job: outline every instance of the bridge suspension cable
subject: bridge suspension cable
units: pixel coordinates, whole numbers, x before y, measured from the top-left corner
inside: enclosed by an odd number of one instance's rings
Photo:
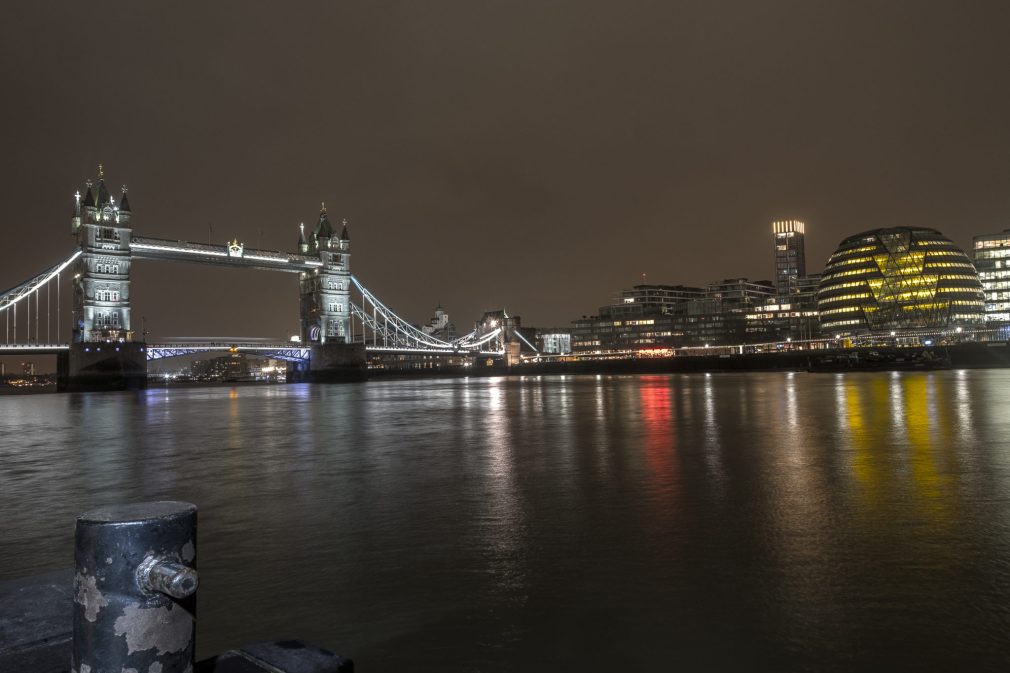
[[[61,306],[60,279],[62,272],[83,253],[79,249],[65,260],[0,294],[0,311],[5,317],[5,341],[10,344],[12,337],[16,342],[18,338],[18,305],[23,302],[26,310],[25,330],[28,342],[39,343],[41,314],[40,300],[42,287],[45,287],[46,334],[48,343],[52,340],[52,333],[50,319],[52,312],[52,295],[49,284],[56,282],[56,339],[60,340],[61,328],[60,322]],[[34,339],[32,335],[32,300],[34,296]]]
[[[351,302],[351,314],[359,319],[362,327],[361,340],[367,346],[380,347],[450,351],[454,350],[454,345],[424,332],[401,318],[384,304],[352,275],[351,282],[361,293],[362,301],[360,306]],[[352,320],[352,340],[356,339]],[[371,343],[369,343],[369,330],[371,334]],[[371,311],[366,310],[370,305]]]
[[[425,332],[400,317],[383,303],[361,283],[359,279],[352,275],[351,280],[354,286],[361,294],[361,304],[350,302],[351,322],[351,340],[363,343],[370,349],[411,350],[449,353],[456,352],[503,353],[505,349],[505,333],[501,325],[485,333],[476,329],[450,342]],[[360,323],[360,334],[355,329],[354,318]]]

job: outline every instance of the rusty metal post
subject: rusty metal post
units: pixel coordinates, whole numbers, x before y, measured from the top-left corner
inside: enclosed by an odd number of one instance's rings
[[[101,507],[81,515],[76,523],[72,666],[72,673],[98,673],[135,671],[139,673],[192,673],[194,662],[195,613],[198,578],[196,571],[196,506],[185,502],[162,501]]]

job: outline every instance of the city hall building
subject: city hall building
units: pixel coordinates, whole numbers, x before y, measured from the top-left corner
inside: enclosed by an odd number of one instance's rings
[[[984,322],[985,310],[982,286],[975,268],[965,253],[937,230],[926,228],[898,227],[867,231],[845,238],[830,257],[820,280],[817,295],[817,305],[822,335],[850,335],[921,329],[942,329],[979,326]]]

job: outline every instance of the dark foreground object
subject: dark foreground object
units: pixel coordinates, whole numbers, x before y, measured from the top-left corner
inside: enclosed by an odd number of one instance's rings
[[[198,663],[195,669],[195,673],[353,673],[353,662],[328,651],[307,644],[298,640],[284,640],[275,642],[257,643],[244,646],[238,650],[230,650],[216,657]]]
[[[69,670],[72,638],[73,571],[68,569],[27,578],[0,583],[0,672],[63,673]]]
[[[103,507],[87,512],[78,518],[75,537],[75,574],[74,581],[72,671],[79,673],[86,671],[155,670],[161,673],[190,673],[195,656],[196,592],[198,585],[196,569],[196,537],[197,507],[186,502],[164,501]]]
[[[164,501],[105,507],[88,512],[78,518],[75,543],[75,568],[0,584],[0,673],[101,673],[105,671],[143,671],[165,673],[347,673],[354,670],[352,661],[299,640],[254,643],[194,664],[196,592],[199,582],[196,570],[196,507],[185,502]]]

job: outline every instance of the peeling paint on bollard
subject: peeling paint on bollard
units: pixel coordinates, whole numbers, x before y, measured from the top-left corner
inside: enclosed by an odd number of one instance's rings
[[[115,634],[126,638],[128,653],[154,649],[160,654],[180,652],[189,646],[193,620],[190,615],[181,608],[171,605],[166,607],[144,608],[137,605],[129,605],[124,608],[124,614],[115,621],[114,628]]]
[[[114,671],[124,673],[191,673],[193,669],[197,577],[196,568],[196,507],[188,503],[167,501],[103,507],[78,517],[76,534],[72,664],[72,673],[85,673]]]
[[[83,607],[85,617],[88,621],[92,622],[96,621],[99,611],[110,603],[97,588],[95,578],[78,573],[75,577],[75,586],[76,590],[75,603]]]

